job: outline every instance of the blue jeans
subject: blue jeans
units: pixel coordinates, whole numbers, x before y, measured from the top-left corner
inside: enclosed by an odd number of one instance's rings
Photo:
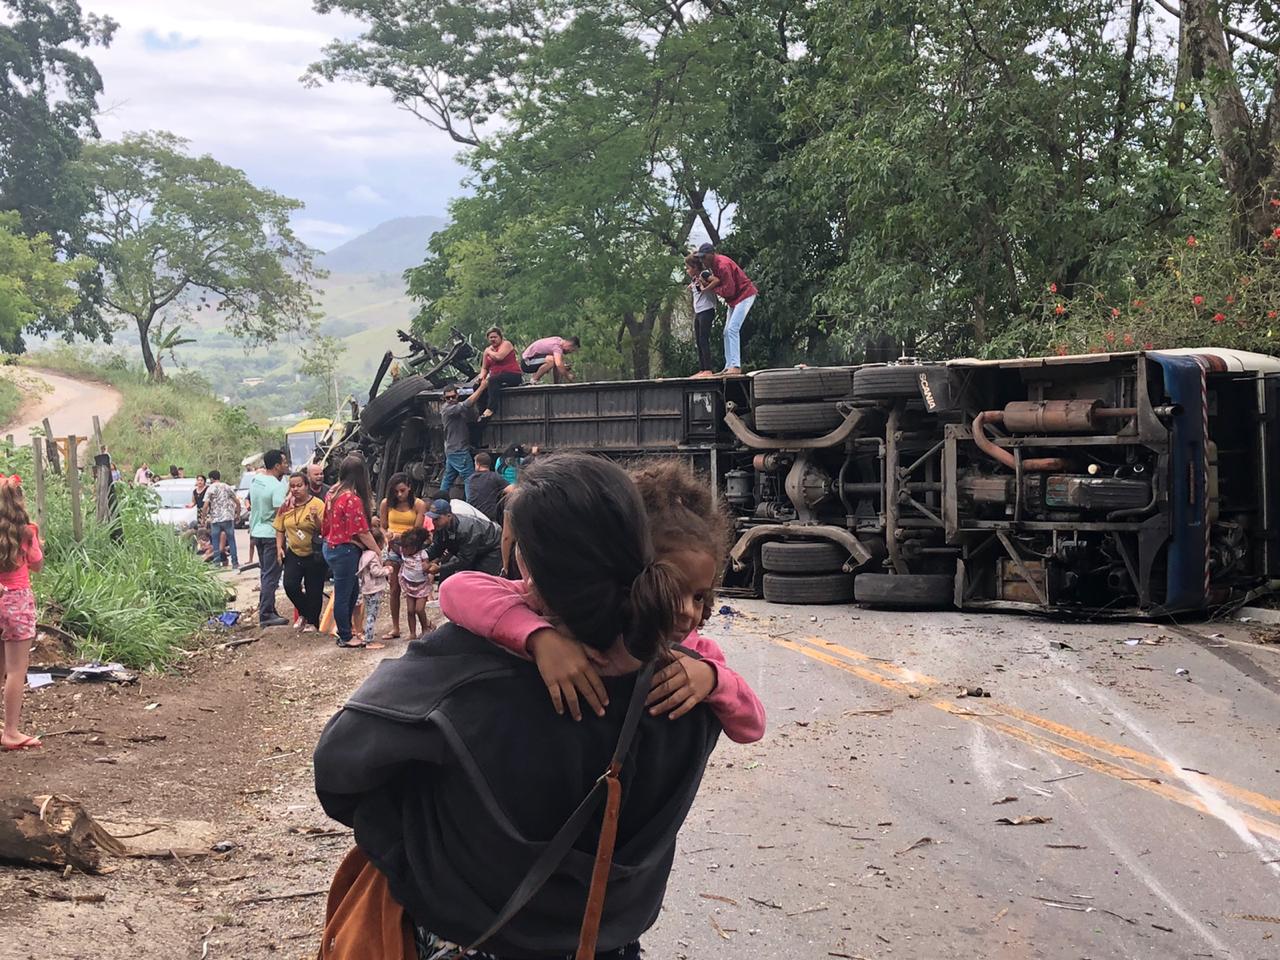
[[[234,520],[210,522],[210,537],[217,563],[225,564],[227,557],[227,551],[222,550],[220,543],[220,535],[225,534],[227,539],[231,564],[238,567],[238,557],[234,525]]]
[[[752,295],[729,309],[725,325],[724,334],[725,368],[741,368],[742,364],[741,358],[740,339],[741,329],[748,313],[755,301],[757,295]]]
[[[469,500],[470,479],[474,471],[474,463],[472,453],[468,450],[446,453],[446,467],[441,482],[441,487],[447,494],[451,492],[452,485],[460,477],[464,483],[465,499]]]
[[[335,547],[325,543],[323,550],[324,558],[333,574],[334,592],[334,617],[340,643],[349,643],[352,638],[352,616],[359,593],[359,583],[357,574],[361,548],[355,543],[342,544]]]

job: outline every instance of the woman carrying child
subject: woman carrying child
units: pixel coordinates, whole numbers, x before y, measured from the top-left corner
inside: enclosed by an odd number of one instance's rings
[[[680,586],[680,601],[673,640],[689,654],[676,647],[655,678],[648,702],[651,714],[678,719],[704,700],[716,714],[728,738],[747,744],[761,739],[766,725],[763,705],[742,677],[727,666],[725,655],[715,641],[696,632],[714,609],[715,589],[726,560],[732,528],[731,518],[710,496],[711,485],[680,461],[659,459],[632,470],[630,474],[644,502],[656,554],[675,568]],[[591,651],[558,628],[542,611],[529,583],[465,571],[445,581],[440,588],[440,611],[452,622],[535,662],[550,694],[556,712],[581,720],[580,696],[597,715],[602,715],[608,701]]]
[[[0,749],[7,752],[39,748],[41,741],[20,731],[19,722],[31,646],[36,636],[36,605],[29,572],[41,570],[44,558],[39,531],[27,514],[21,480],[17,475],[6,477],[0,474],[0,641],[3,645],[4,684],[3,689],[3,730],[0,734]]]
[[[409,531],[418,528],[430,529],[430,522],[426,517],[427,505],[425,501],[414,496],[408,475],[402,472],[391,476],[387,488],[387,496],[380,502],[379,513],[383,527],[387,535],[387,562],[392,568],[389,572],[390,587],[389,591],[392,629],[383,639],[400,639],[400,619],[401,591],[398,573],[400,562],[400,538]]]
[[[696,705],[678,723],[643,715],[653,667],[667,652],[681,598],[676,568],[655,556],[642,500],[621,467],[583,454],[546,457],[524,475],[510,511],[530,594],[565,635],[594,652],[607,702],[603,715],[589,723],[567,723],[545,706],[546,687],[536,668],[455,625],[446,625],[396,659],[384,661],[325,729],[314,758],[317,793],[328,815],[354,828],[357,847],[340,869],[332,890],[320,957],[343,957],[354,947],[378,957],[453,956],[459,945],[471,947],[473,957],[565,958],[577,949],[600,960],[629,960],[640,956],[639,939],[659,915],[680,829],[690,808],[721,727],[711,709]],[[570,814],[590,795],[586,829],[565,826]],[[363,919],[383,918],[375,944]],[[594,874],[599,833],[603,873]],[[598,806],[602,791],[609,795],[603,819]],[[536,869],[545,882],[522,884]],[[609,867],[607,838],[616,838]],[[623,722],[631,713],[639,728]]]

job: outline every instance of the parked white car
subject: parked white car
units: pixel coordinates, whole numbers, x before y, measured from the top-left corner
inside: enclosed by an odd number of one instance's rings
[[[187,529],[198,520],[198,511],[192,503],[195,481],[189,478],[182,479],[165,479],[155,482],[149,489],[155,499],[151,518],[157,523],[168,525],[180,530]]]

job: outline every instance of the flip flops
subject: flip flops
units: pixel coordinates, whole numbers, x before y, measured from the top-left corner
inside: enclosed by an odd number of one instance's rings
[[[28,736],[23,740],[11,745],[0,745],[0,749],[4,752],[13,752],[41,748],[43,744],[37,738]]]
[[[366,642],[362,640],[357,642],[343,642],[339,637],[335,644],[341,648],[353,649],[380,650],[386,649],[386,644],[378,642]]]

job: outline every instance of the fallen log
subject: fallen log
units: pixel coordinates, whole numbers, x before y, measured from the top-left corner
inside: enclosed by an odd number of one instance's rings
[[[94,820],[79,802],[65,796],[52,795],[30,798],[0,798],[0,860],[28,865],[62,868],[70,866],[90,874],[102,872],[102,855],[124,856],[128,849]]]

